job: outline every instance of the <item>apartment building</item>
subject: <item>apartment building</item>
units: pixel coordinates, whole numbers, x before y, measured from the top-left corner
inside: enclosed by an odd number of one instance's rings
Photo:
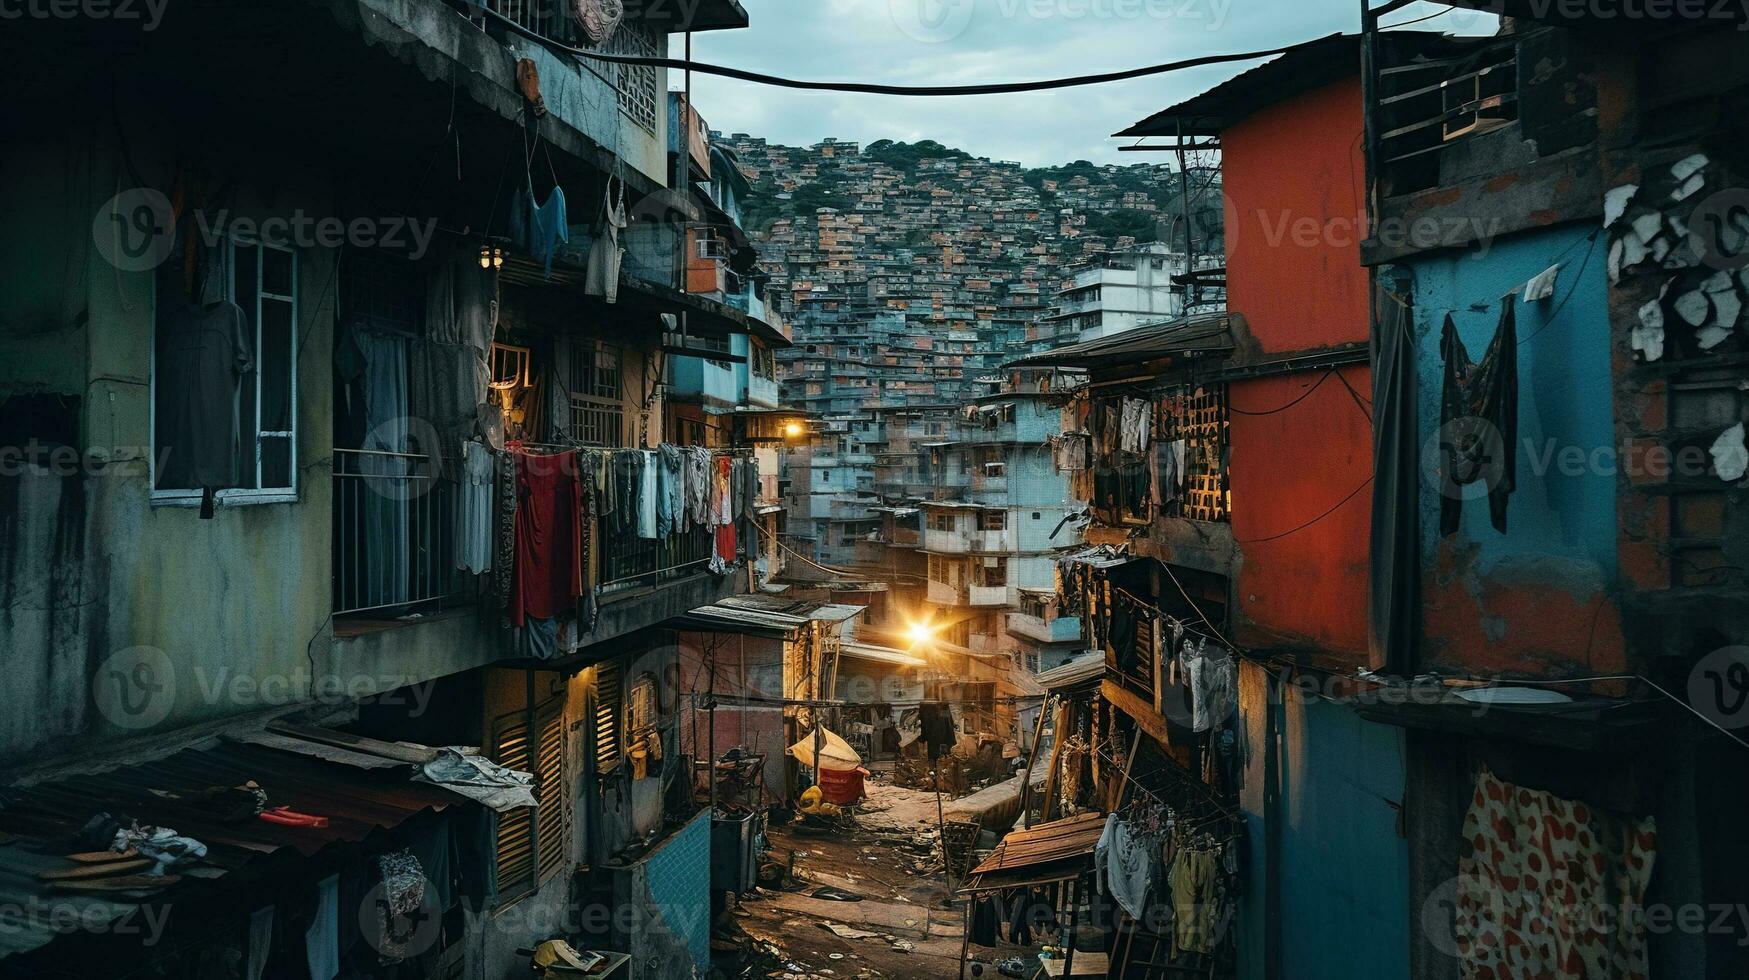
[[[591,60],[582,51],[662,56],[672,34],[746,26],[735,0],[632,9],[615,21],[534,4],[267,0],[254,5],[174,4],[148,32],[125,18],[16,21],[8,30],[3,249],[18,283],[0,299],[0,408],[6,595],[0,630],[12,709],[0,729],[1,899],[29,913],[0,934],[0,976],[91,976],[129,969],[190,977],[215,960],[331,975],[502,977],[528,968],[517,949],[569,933],[649,979],[707,968],[712,813],[692,802],[693,737],[682,732],[677,616],[754,589],[777,502],[775,351],[789,342],[765,307],[735,219],[733,160],[695,153],[662,68]],[[51,883],[133,820],[179,834],[170,874],[97,891]],[[725,478],[708,514],[651,510],[642,474],[673,454]]]

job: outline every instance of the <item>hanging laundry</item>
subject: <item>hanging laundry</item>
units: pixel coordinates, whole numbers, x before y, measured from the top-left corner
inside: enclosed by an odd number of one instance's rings
[[[957,731],[949,705],[930,702],[919,705],[919,715],[921,722],[921,737],[927,747],[929,758],[934,761],[949,754],[957,740]]]
[[[377,856],[382,896],[374,905],[374,924],[378,930],[375,936],[369,937],[384,961],[401,961],[424,950],[409,947],[408,942],[415,933],[406,927],[415,915],[428,915],[438,910],[421,910],[427,890],[427,877],[417,858],[407,848]]]
[[[489,353],[493,337],[495,292],[495,271],[480,268],[477,254],[457,248],[454,253],[435,263],[428,279],[425,311],[427,339],[438,343],[465,345],[483,354]]]
[[[551,455],[515,454],[516,496],[514,580],[508,609],[511,625],[521,628],[528,618],[550,619],[574,606],[582,591],[579,453],[573,451]]]
[[[636,534],[639,520],[639,495],[642,477],[639,467],[640,453],[636,450],[619,450],[612,454],[613,471],[611,476],[616,503],[613,522],[615,534],[621,537]]]
[[[203,490],[202,518],[211,516],[212,495],[218,490],[239,486],[245,450],[239,420],[238,399],[242,378],[253,369],[253,353],[247,321],[241,308],[227,301],[203,305],[167,304],[157,322],[156,434],[160,454],[156,474],[156,488]]]
[[[1212,953],[1215,947],[1215,923],[1220,912],[1217,890],[1218,863],[1216,854],[1210,850],[1181,846],[1175,849],[1169,873],[1173,911],[1172,939],[1174,952]]]
[[[601,296],[609,303],[616,303],[622,262],[625,250],[620,246],[620,235],[628,226],[627,211],[624,199],[625,183],[611,178],[604,193],[603,217],[599,230],[588,255],[584,291],[590,295]]]
[[[1150,402],[1139,399],[1125,398],[1122,403],[1119,425],[1119,450],[1137,455],[1145,454],[1151,437],[1151,424],[1152,406]]]
[[[476,575],[486,573],[491,567],[492,536],[494,519],[492,501],[495,463],[492,453],[479,441],[467,441],[463,445],[456,523],[457,556],[456,567]]]
[[[710,467],[711,457],[703,447],[690,446],[684,447],[685,461],[685,480],[687,512],[690,523],[694,526],[707,526],[711,523],[710,504],[712,477]]]
[[[712,521],[719,525],[732,524],[735,518],[732,473],[732,459],[726,455],[713,458],[713,479],[711,495],[711,509]]]
[[[506,457],[504,464],[496,467],[494,495],[497,506],[494,515],[493,595],[499,606],[508,607],[514,587],[516,556],[516,520],[518,508],[517,473],[514,457]]]
[[[1507,501],[1515,488],[1518,385],[1514,294],[1503,298],[1496,333],[1481,361],[1472,363],[1449,312],[1445,317],[1441,345],[1445,366],[1440,422],[1441,483],[1440,536],[1450,536],[1458,530],[1465,493],[1461,488],[1480,481],[1486,484],[1492,524],[1501,534],[1507,531]]]
[[[737,559],[738,544],[736,526],[732,523],[719,524],[714,530],[713,539],[713,552],[709,570],[716,574],[726,574]]]
[[[1642,908],[1658,848],[1655,818],[1616,815],[1583,803],[1503,781],[1483,767],[1460,836],[1454,929],[1461,975],[1466,980],[1541,980],[1641,980],[1648,976],[1646,917],[1618,913]]]
[[[682,529],[684,506],[684,479],[680,449],[672,444],[664,443],[658,447],[657,528],[658,537],[664,538]]]
[[[633,451],[638,472],[637,511],[637,532],[639,537],[656,540],[659,536],[659,491],[658,464],[655,451],[647,450]]]
[[[1182,668],[1191,694],[1192,712],[1192,729],[1196,732],[1205,732],[1224,723],[1231,715],[1236,704],[1236,664],[1226,649],[1218,645],[1211,645],[1205,636],[1194,643],[1186,639],[1181,648]]]
[[[1140,834],[1136,828],[1114,813],[1109,816],[1095,849],[1094,864],[1099,885],[1133,919],[1141,920],[1149,891],[1152,887],[1157,845]]]
[[[758,459],[754,458],[742,459],[742,473],[746,484],[743,496],[742,518],[751,521],[757,518],[757,510],[761,492],[761,476]]]
[[[553,259],[557,252],[559,244],[568,242],[568,229],[565,198],[562,188],[555,185],[545,202],[532,208],[530,213],[529,250],[532,257],[543,264],[545,276],[550,279]]]

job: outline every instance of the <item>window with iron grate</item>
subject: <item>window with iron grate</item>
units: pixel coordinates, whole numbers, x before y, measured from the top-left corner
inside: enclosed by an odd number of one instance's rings
[[[661,74],[657,68],[645,65],[615,64],[614,69],[619,108],[628,118],[653,135],[657,134],[658,100],[663,96],[660,88]],[[634,23],[622,23],[605,44],[606,53],[652,58],[660,56],[659,46],[655,36],[645,25]]]

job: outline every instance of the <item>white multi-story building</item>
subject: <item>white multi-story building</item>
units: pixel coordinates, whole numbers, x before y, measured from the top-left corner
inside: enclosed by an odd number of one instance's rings
[[[1042,332],[1054,337],[1059,344],[1095,340],[1148,324],[1178,317],[1185,313],[1185,286],[1173,284],[1172,277],[1186,273],[1188,266],[1185,255],[1158,242],[1124,251],[1107,253],[1097,259],[1095,265],[1077,272],[1072,283],[1057,292],[1055,312],[1041,319]]]

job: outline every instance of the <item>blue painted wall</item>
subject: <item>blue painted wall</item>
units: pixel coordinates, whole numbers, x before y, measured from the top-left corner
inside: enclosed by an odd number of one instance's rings
[[[1583,473],[1563,473],[1557,454],[1562,447],[1578,447],[1589,458],[1594,451],[1608,452],[1613,443],[1609,326],[1606,304],[1606,244],[1594,225],[1584,223],[1498,240],[1484,253],[1444,253],[1407,264],[1413,276],[1420,387],[1419,426],[1423,447],[1436,437],[1444,366],[1439,346],[1445,313],[1450,310],[1472,359],[1481,358],[1496,331],[1502,296],[1559,260],[1563,263],[1552,298],[1517,305],[1520,388],[1517,485],[1508,509],[1509,535],[1500,535],[1490,524],[1486,497],[1465,501],[1462,524],[1456,537],[1479,546],[1483,570],[1515,555],[1531,553],[1588,560],[1610,575],[1615,569],[1615,477],[1586,463]],[[1438,541],[1439,488],[1436,470],[1424,461],[1421,519],[1424,564],[1432,564]],[[1539,472],[1539,462],[1552,446],[1558,452],[1545,472]]]
[[[1249,663],[1241,665],[1241,753],[1245,768],[1241,804],[1247,818],[1246,884],[1237,921],[1240,977],[1259,980],[1266,975],[1267,898],[1271,886],[1280,892],[1280,976],[1294,980],[1398,980],[1408,976],[1409,931],[1413,925],[1408,899],[1407,842],[1399,835],[1395,808],[1404,797],[1404,753],[1402,730],[1362,720],[1348,708],[1316,698],[1302,699],[1296,690],[1271,700],[1263,668]],[[1274,819],[1279,841],[1274,882],[1270,881],[1266,822]]]

